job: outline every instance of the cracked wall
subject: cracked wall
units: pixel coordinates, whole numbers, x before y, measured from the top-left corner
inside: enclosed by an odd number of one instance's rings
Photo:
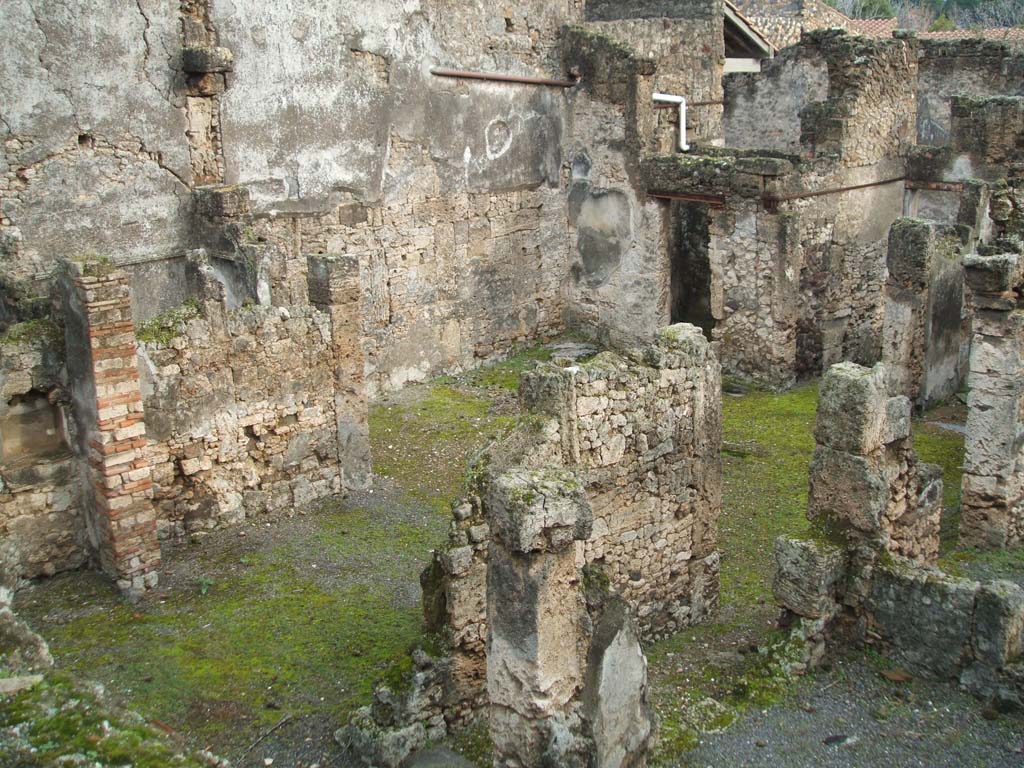
[[[4,21],[9,40],[0,59],[0,121],[4,131],[0,153],[0,234],[4,275],[31,279],[52,272],[57,256],[87,253],[112,253],[122,260],[170,256],[187,241],[191,175],[182,102],[177,94],[180,60],[179,20],[176,3],[142,0],[127,5],[110,0],[85,6],[41,0],[14,0],[4,6]]]

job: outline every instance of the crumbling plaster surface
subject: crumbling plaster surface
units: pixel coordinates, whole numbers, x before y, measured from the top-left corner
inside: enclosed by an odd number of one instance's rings
[[[368,5],[343,0],[315,0],[296,7],[296,3],[214,3],[212,18],[224,44],[234,52],[235,71],[223,103],[223,127],[229,181],[251,185],[258,208],[322,209],[349,193],[366,202],[402,190],[410,180],[386,175],[392,136],[428,147],[444,189],[494,190],[557,182],[561,127],[560,92],[486,83],[467,85],[431,76],[432,66],[534,73],[549,64],[546,54],[559,24],[573,16],[573,3],[528,3],[514,11],[497,12],[482,5],[452,8],[445,3],[406,2]]]
[[[5,43],[0,56],[0,173],[0,228],[7,244],[4,255],[18,257],[4,269],[22,277],[52,270],[54,257],[91,251],[108,253],[122,260],[171,253],[187,239],[190,171],[184,108],[176,92],[180,54],[178,2],[170,0],[99,0],[89,3],[48,0],[10,0],[2,9]]]

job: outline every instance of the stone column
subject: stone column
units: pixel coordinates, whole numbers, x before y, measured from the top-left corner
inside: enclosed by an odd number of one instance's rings
[[[962,334],[963,275],[959,253],[959,242],[951,232],[937,231],[936,227],[924,221],[905,218],[896,220],[890,231],[887,256],[888,276],[885,288],[885,313],[883,329],[882,358],[887,367],[890,390],[907,396],[921,408],[954,394],[960,383],[959,363]]]
[[[492,535],[487,574],[488,620],[487,681],[495,765],[510,768],[532,768],[539,765],[560,732],[567,734],[576,729],[568,723],[578,719],[574,698],[583,687],[587,653],[586,616],[576,560],[576,543],[589,537],[592,521],[590,508],[574,475],[564,471],[533,471],[516,468],[488,480],[484,503]]]
[[[817,445],[811,466],[808,517],[844,535],[849,543],[865,545],[924,563],[934,562],[938,555],[942,491],[941,471],[937,466],[919,463],[913,450],[910,431],[910,401],[904,396],[888,397],[885,366],[879,364],[870,369],[851,363],[842,363],[831,367],[822,381],[815,432]]]
[[[334,382],[339,462],[345,488],[363,488],[368,484],[370,475],[370,453],[367,416],[368,410],[364,377],[364,362],[360,340],[361,298],[358,259],[349,256],[317,255],[308,257],[308,281],[310,302],[330,315],[335,359],[335,373]]]
[[[65,262],[64,298],[66,323],[67,365],[72,391],[79,450],[86,456],[91,483],[89,511],[90,536],[103,570],[117,580],[120,589],[141,591],[156,586],[161,551],[157,538],[150,463],[146,451],[147,439],[136,358],[136,343],[131,315],[131,295],[128,275],[101,260],[85,262]]]
[[[984,548],[996,548],[1024,544],[1024,474],[1019,470],[1024,454],[1024,435],[1022,414],[1024,391],[1024,313],[1018,307],[1021,284],[1024,280],[1020,256],[1015,253],[990,256],[972,256],[965,259],[965,279],[970,287],[975,329],[970,360],[968,414],[962,494],[960,535],[964,544]]]

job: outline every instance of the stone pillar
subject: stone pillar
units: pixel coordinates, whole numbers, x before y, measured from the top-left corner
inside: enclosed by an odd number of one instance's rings
[[[925,407],[955,393],[960,383],[959,362],[962,336],[963,278],[958,241],[952,233],[944,233],[925,221],[903,218],[896,221],[890,230],[887,256],[888,276],[885,288],[885,313],[883,329],[882,358],[887,367],[890,390],[907,396],[918,406]]]
[[[1024,314],[1017,305],[1023,280],[1021,256],[1015,254],[972,256],[965,259],[965,279],[970,287],[975,329],[970,360],[968,413],[961,509],[961,540],[967,545],[984,548],[1015,546],[1024,543],[1024,475],[1019,468],[1024,457],[1024,435],[1022,431],[1024,386]]]
[[[157,538],[150,463],[146,453],[147,439],[136,358],[136,343],[131,315],[131,295],[128,275],[100,260],[85,262],[65,262],[65,301],[67,364],[72,393],[79,449],[86,456],[91,484],[88,516],[90,532],[102,569],[116,579],[120,589],[141,591],[156,586],[161,552]]]
[[[862,544],[924,563],[934,562],[938,555],[942,492],[941,470],[936,466],[919,463],[911,443],[910,401],[904,396],[888,397],[885,368],[881,363],[870,369],[851,363],[842,363],[831,367],[821,384],[815,436],[817,445],[811,466],[808,517],[845,536],[851,544]]]
[[[573,701],[583,686],[586,654],[585,611],[576,561],[576,543],[589,537],[592,520],[590,507],[577,480],[570,472],[515,469],[489,479],[484,502],[493,536],[487,570],[488,623],[487,688],[490,700],[490,720],[496,767],[529,768],[540,765],[560,730],[570,730],[568,723],[577,717]]]
[[[366,488],[370,478],[370,453],[367,416],[368,412],[364,374],[364,360],[360,344],[361,298],[358,259],[349,256],[317,255],[308,257],[309,302],[330,315],[335,361],[335,374],[334,383],[339,461],[345,488]]]

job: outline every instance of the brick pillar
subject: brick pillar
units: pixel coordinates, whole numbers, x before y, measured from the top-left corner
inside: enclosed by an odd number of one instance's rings
[[[99,261],[65,263],[65,313],[67,320],[67,362],[78,432],[78,447],[87,459],[91,488],[89,510],[90,532],[102,569],[117,580],[120,589],[141,591],[156,586],[161,554],[157,537],[150,464],[146,452],[146,431],[136,358],[136,344],[131,312],[131,295],[128,275]]]
[[[964,259],[965,279],[970,287],[975,329],[970,358],[968,412],[966,432],[960,534],[963,543],[980,548],[997,548],[1024,544],[1024,473],[1019,471],[1024,454],[1021,437],[1024,418],[1024,313],[1017,306],[1024,277],[1020,256],[1014,253],[990,256],[971,256]]]

